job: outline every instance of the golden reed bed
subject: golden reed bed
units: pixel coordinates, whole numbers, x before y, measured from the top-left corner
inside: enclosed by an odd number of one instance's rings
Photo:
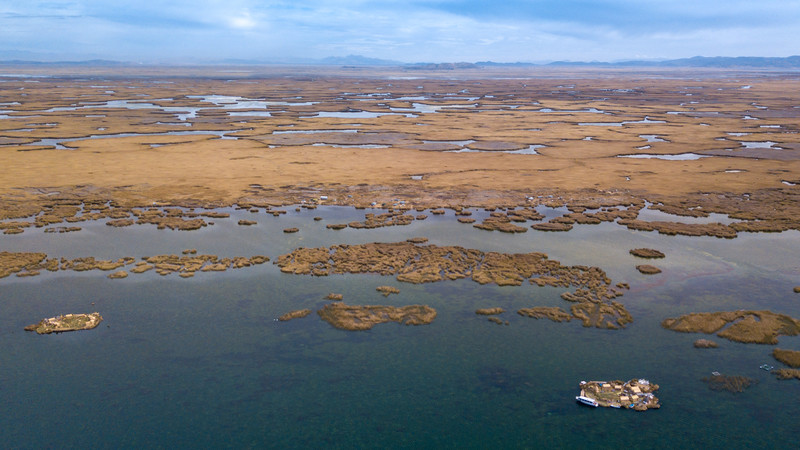
[[[398,198],[416,206],[581,205],[640,205],[646,199],[665,211],[689,215],[725,212],[743,220],[739,225],[718,229],[682,229],[673,225],[626,221],[631,228],[732,237],[740,230],[775,231],[797,228],[800,214],[796,183],[800,177],[800,140],[796,92],[800,92],[800,81],[795,74],[663,71],[655,72],[523,70],[432,73],[390,71],[252,68],[220,77],[219,68],[140,69],[52,73],[56,78],[5,79],[0,93],[6,117],[0,120],[0,218],[24,217],[65,202],[113,200],[113,206],[136,207],[164,204],[212,207],[247,202],[286,204],[327,196],[326,204],[389,205]],[[270,102],[266,106],[232,109],[201,96],[220,95]],[[633,159],[621,156],[636,154],[705,156],[694,160]],[[155,107],[131,109],[113,106],[123,102],[148,102]],[[58,149],[43,139],[73,138]],[[748,148],[750,142],[772,142],[773,148]],[[177,131],[206,131],[218,134],[168,135]],[[535,155],[506,153],[535,146]],[[318,117],[319,112],[354,114],[342,117]],[[435,151],[448,149],[491,150],[478,152]],[[62,75],[94,76],[89,78],[57,78]],[[569,229],[568,224],[542,225]],[[38,69],[20,68],[17,73]]]

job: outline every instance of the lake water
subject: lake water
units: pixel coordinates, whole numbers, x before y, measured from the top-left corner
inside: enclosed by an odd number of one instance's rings
[[[757,367],[764,363],[782,366],[770,356],[773,346],[738,344],[715,337],[720,349],[695,350],[691,342],[706,335],[674,333],[659,327],[662,319],[696,311],[766,309],[800,318],[800,294],[791,293],[800,278],[797,259],[800,233],[742,234],[736,239],[693,238],[632,231],[616,224],[578,225],[568,233],[529,232],[515,235],[481,230],[456,222],[452,211],[404,226],[367,230],[327,230],[325,224],[363,220],[364,212],[349,208],[323,207],[279,216],[225,209],[233,215],[199,231],[162,231],[146,225],[117,229],[100,222],[79,224],[83,231],[56,235],[32,228],[19,235],[0,235],[0,251],[46,251],[50,257],[138,257],[179,252],[188,248],[221,256],[281,255],[298,247],[326,246],[339,243],[394,242],[425,235],[431,243],[506,252],[542,251],[566,265],[597,265],[616,282],[629,282],[632,289],[619,299],[635,318],[625,330],[611,331],[519,317],[514,311],[527,306],[568,306],[556,288],[483,286],[468,280],[413,285],[374,275],[315,277],[283,274],[272,263],[221,273],[200,273],[190,279],[146,273],[110,281],[103,272],[60,272],[29,278],[0,278],[0,340],[0,434],[5,447],[151,447],[536,448],[603,447],[780,448],[796,440],[800,410],[800,382],[779,380]],[[413,327],[385,323],[365,332],[340,331],[313,315],[286,323],[273,320],[289,310],[322,307],[329,292],[343,293],[345,304],[431,305],[439,314],[431,325]],[[660,385],[661,409],[643,412],[582,407],[574,402],[580,380],[642,378]],[[106,320],[95,330],[44,336],[23,331],[24,326],[60,313],[99,311]],[[700,379],[713,371],[756,378],[759,383],[741,394],[710,391]],[[663,269],[662,275],[643,276],[634,267],[645,262],[628,254],[629,248],[654,247],[668,256],[649,262]],[[502,306],[510,326],[498,326],[473,313],[476,308]],[[780,337],[780,348],[800,350],[800,337]],[[400,294],[384,298],[374,289],[383,284],[400,288]],[[257,220],[257,226],[237,226],[238,219]],[[298,234],[283,234],[287,227],[300,227]],[[480,222],[488,212],[472,210]]]

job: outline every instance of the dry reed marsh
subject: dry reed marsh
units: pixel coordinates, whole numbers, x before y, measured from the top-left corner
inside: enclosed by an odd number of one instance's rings
[[[279,78],[275,73],[225,80],[194,70],[198,78],[159,69],[163,80],[137,77],[140,73],[114,73],[106,79],[50,78],[4,80],[0,103],[9,104],[0,123],[0,193],[4,194],[0,217],[23,217],[65,198],[113,200],[117,205],[140,206],[159,202],[213,207],[251,200],[294,203],[308,196],[328,195],[329,203],[365,205],[398,197],[426,206],[525,204],[527,196],[552,195],[563,204],[588,200],[628,205],[644,199],[681,211],[723,212],[769,222],[765,228],[797,228],[798,206],[793,206],[800,154],[796,104],[785,93],[797,91],[800,83],[794,76],[709,73],[690,78],[681,73],[567,72],[465,72],[448,79],[435,72],[425,79],[388,79],[409,74],[355,71]],[[771,148],[748,148],[756,143],[772,142]],[[646,158],[621,158],[627,155],[650,155]],[[459,151],[424,151],[435,147]]]

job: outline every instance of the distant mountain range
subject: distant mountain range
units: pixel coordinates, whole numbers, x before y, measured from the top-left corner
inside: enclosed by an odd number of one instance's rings
[[[215,62],[200,62],[185,65],[269,65],[274,64],[297,65],[368,66],[387,66],[400,67],[407,70],[434,70],[479,69],[483,67],[591,67],[623,67],[702,68],[752,68],[775,69],[800,69],[800,56],[778,57],[697,57],[656,61],[650,60],[637,60],[610,62],[557,61],[548,63],[532,63],[526,62],[504,63],[490,61],[447,63],[418,63],[408,64],[398,61],[367,57],[359,55],[349,55],[319,59],[302,58],[284,59],[228,59]],[[15,59],[0,61],[0,66],[25,65],[96,66],[137,66],[149,64],[123,62],[97,59],[84,61],[38,61]]]
[[[560,61],[549,63],[550,66],[603,66],[626,67],[683,67],[706,68],[732,68],[736,67],[747,68],[800,68],[800,56],[780,57],[710,57],[694,56],[696,57],[659,61],[648,61],[634,60],[609,63],[605,62],[574,62]]]

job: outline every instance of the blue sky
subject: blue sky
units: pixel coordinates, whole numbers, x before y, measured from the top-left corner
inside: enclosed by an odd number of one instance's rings
[[[493,0],[300,0],[288,1],[232,0],[0,0],[0,59],[78,60],[98,58],[137,62],[207,62],[228,59],[282,60],[355,54],[404,62],[515,61],[540,62],[557,60],[610,61],[629,59],[667,59],[696,56],[787,56],[800,54],[800,0]]]

